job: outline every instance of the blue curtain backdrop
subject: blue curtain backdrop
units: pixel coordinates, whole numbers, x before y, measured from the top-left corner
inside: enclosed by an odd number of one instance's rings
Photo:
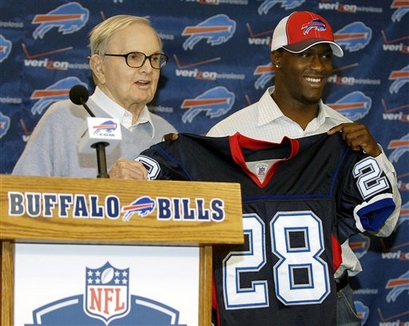
[[[362,263],[365,271],[353,280],[355,289],[354,300],[364,325],[405,325],[409,323],[408,295],[409,291],[409,205],[408,198],[409,166],[408,162],[409,134],[409,0],[316,1],[294,0],[84,0],[75,1],[53,0],[0,0],[0,173],[10,173],[39,119],[54,101],[67,98],[69,90],[74,84],[85,83],[92,94],[93,88],[87,57],[89,53],[88,36],[91,28],[107,17],[124,13],[148,17],[163,39],[165,51],[171,59],[163,72],[159,92],[149,108],[168,120],[181,132],[205,134],[211,126],[235,111],[257,100],[268,86],[274,84],[274,71],[269,58],[269,47],[273,29],[280,19],[295,10],[309,10],[321,14],[332,24],[336,39],[343,47],[346,56],[335,59],[335,69],[325,93],[325,101],[335,109],[352,119],[366,123],[396,168],[403,204],[398,230],[388,239],[380,239],[365,235],[354,236],[350,244]],[[199,27],[218,27],[204,30]]]

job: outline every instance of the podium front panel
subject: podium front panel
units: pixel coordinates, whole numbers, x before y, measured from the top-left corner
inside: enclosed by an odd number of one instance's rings
[[[7,176],[1,175],[0,180],[0,231],[2,240],[51,242],[125,244],[150,244],[160,245],[176,243],[189,245],[196,244],[235,244],[244,242],[240,184],[224,183],[159,180],[151,181],[143,180],[89,179],[71,178]]]
[[[199,247],[161,246],[129,246],[34,244],[16,244],[15,267],[15,286],[14,325],[108,325],[112,322],[116,325],[189,325],[198,325],[199,293]]]

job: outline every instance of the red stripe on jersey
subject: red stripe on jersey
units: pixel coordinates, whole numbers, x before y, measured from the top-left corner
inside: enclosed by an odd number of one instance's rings
[[[335,272],[338,269],[342,262],[342,252],[341,245],[336,237],[332,234],[331,235],[332,252],[333,256],[333,268]]]

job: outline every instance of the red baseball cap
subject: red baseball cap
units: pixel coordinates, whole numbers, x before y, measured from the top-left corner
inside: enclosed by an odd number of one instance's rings
[[[280,21],[274,31],[272,40],[271,51],[281,48],[293,53],[300,53],[317,44],[328,43],[331,47],[334,55],[338,57],[343,57],[343,50],[338,44],[334,42],[334,38],[331,26],[329,24],[324,18],[317,14],[306,11],[300,11],[298,12],[294,12]]]

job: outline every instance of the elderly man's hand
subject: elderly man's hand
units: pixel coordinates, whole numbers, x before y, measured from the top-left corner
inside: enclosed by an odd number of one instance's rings
[[[148,172],[143,165],[143,164],[137,161],[125,159],[123,158],[119,158],[109,172],[110,178],[119,179],[127,179],[146,180],[148,176]]]

